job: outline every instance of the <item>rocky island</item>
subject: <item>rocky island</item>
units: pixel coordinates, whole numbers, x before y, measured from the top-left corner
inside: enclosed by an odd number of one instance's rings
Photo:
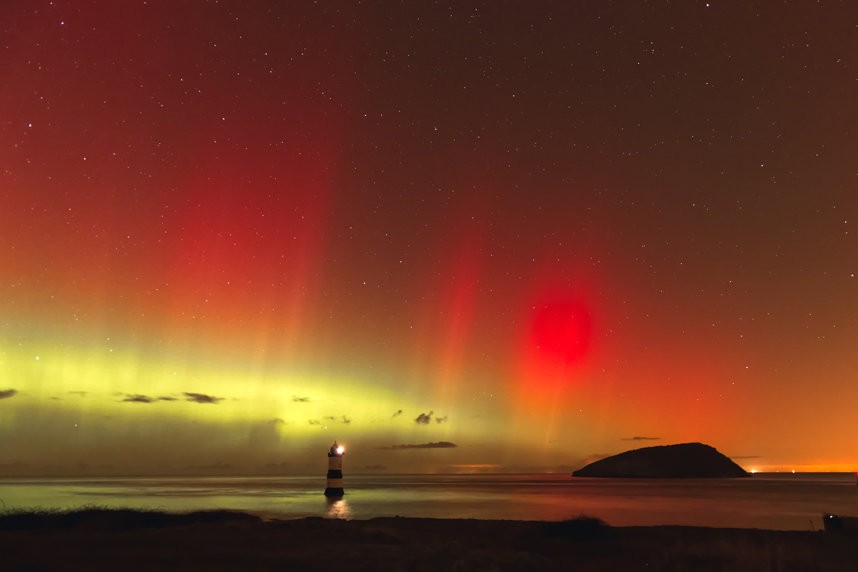
[[[711,446],[700,443],[687,443],[673,445],[649,447],[628,451],[596,461],[572,473],[572,476],[583,477],[633,478],[726,478],[745,477],[749,474],[730,459]]]

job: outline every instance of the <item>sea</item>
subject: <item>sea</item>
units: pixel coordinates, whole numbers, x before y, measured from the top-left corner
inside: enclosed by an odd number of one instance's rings
[[[64,510],[91,507],[149,509],[177,512],[218,509],[245,511],[269,519],[294,519],[308,517],[363,519],[386,516],[512,520],[537,520],[556,521],[583,516],[596,517],[613,526],[679,525],[790,530],[819,530],[823,513],[858,515],[858,481],[853,473],[804,474],[758,474],[742,479],[618,479],[574,478],[566,474],[397,475],[346,476],[346,495],[333,501],[323,497],[324,477],[208,477],[0,478],[0,511],[29,510]]]

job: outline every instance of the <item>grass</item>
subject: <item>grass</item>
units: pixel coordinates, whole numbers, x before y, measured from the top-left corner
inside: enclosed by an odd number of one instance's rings
[[[607,538],[612,529],[603,521],[597,518],[584,515],[557,522],[547,522],[543,523],[543,530],[546,537],[557,537],[569,539],[586,540],[593,540],[603,538]]]
[[[390,570],[438,571],[515,570],[575,570],[579,571],[622,570],[773,572],[858,570],[858,543],[847,535],[807,531],[778,531],[684,527],[610,527],[598,519],[582,516],[558,522],[502,521],[402,518],[379,518],[363,521],[346,521],[317,518],[264,521],[255,516],[228,511],[209,511],[179,514],[150,511],[89,507],[74,511],[8,511],[0,514],[0,570],[101,570],[325,570],[346,568],[351,572]]]
[[[172,526],[184,526],[205,523],[242,522],[260,521],[259,517],[244,513],[224,510],[202,511],[187,513],[169,513],[154,510],[118,509],[93,506],[72,510],[35,509],[3,511],[0,515],[0,531],[66,530],[73,529],[116,531],[125,531],[143,528],[160,528]]]

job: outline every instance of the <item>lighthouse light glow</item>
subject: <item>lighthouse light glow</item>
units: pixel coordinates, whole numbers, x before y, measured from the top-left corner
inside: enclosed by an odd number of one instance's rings
[[[336,451],[338,455],[342,455],[345,451],[345,447],[343,446],[338,446],[336,450]]]

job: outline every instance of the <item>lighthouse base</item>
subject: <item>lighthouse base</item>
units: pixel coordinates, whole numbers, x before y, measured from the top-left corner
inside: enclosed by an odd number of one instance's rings
[[[344,496],[344,489],[341,487],[327,487],[324,492],[325,497],[340,497]]]

